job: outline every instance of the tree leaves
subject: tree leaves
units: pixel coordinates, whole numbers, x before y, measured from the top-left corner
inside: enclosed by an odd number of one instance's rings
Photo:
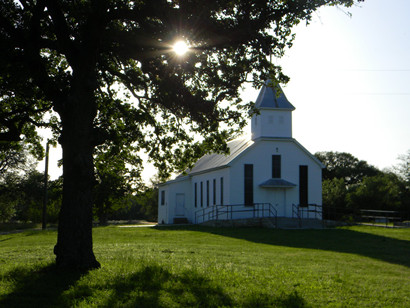
[[[331,151],[327,152],[319,152],[314,154],[326,167],[323,171],[323,179],[327,179],[340,178],[344,179],[346,185],[351,185],[360,183],[366,176],[374,176],[380,173],[378,169],[373,166],[369,165],[366,161],[360,160],[353,156],[352,154],[343,152],[334,152]]]
[[[17,2],[2,0],[0,34],[4,43],[0,49],[2,72],[8,72],[1,80],[0,88],[13,92],[13,100],[32,106],[20,112],[26,116],[8,126],[8,134],[21,135],[23,125],[48,125],[41,122],[41,116],[53,106],[63,119],[76,72],[89,66],[90,78],[86,79],[89,86],[97,89],[95,96],[99,110],[94,122],[96,126],[96,145],[107,139],[107,144],[113,144],[113,140],[122,139],[122,144],[132,144],[148,153],[153,161],[160,161],[161,168],[175,149],[185,149],[189,154],[181,162],[174,164],[165,163],[167,172],[176,167],[188,164],[197,158],[191,151],[197,146],[189,146],[193,138],[206,140],[202,147],[205,151],[218,150],[219,145],[211,139],[224,143],[224,136],[234,136],[244,125],[251,106],[239,99],[239,89],[245,81],[252,81],[256,86],[269,77],[285,83],[288,79],[278,67],[269,63],[268,55],[281,56],[293,40],[291,28],[302,19],[307,19],[317,7],[326,4],[352,5],[353,1],[251,1],[221,1],[212,4],[199,1],[144,1],[134,2],[115,0],[96,3],[85,1],[62,1]],[[179,36],[185,37],[191,45],[191,51],[187,56],[176,58],[169,45]],[[12,70],[10,64],[21,67],[20,73]],[[3,114],[11,122],[12,115]],[[125,86],[120,92],[121,83]]]

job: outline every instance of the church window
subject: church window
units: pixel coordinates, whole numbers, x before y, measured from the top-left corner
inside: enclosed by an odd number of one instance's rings
[[[281,116],[279,118],[279,124],[284,124],[284,118],[285,117]]]
[[[213,179],[213,205],[216,205],[216,179]]]
[[[194,205],[196,209],[197,206],[197,183],[194,183]]]
[[[161,192],[161,205],[165,205],[165,192],[163,189]]]
[[[272,178],[281,178],[281,155],[272,155]]]
[[[200,206],[203,207],[203,183],[201,180],[200,185]]]
[[[209,201],[210,197],[209,192],[210,194],[209,180],[207,180],[206,183],[206,206],[209,207],[209,203],[210,203]]]
[[[300,165],[299,168],[299,205],[302,206],[308,206],[308,166],[304,165]]]
[[[224,203],[224,197],[223,199],[224,191],[224,181],[222,176],[220,179],[220,204],[223,205]]]
[[[253,204],[253,164],[245,164],[244,167],[244,202],[246,206],[252,206]]]

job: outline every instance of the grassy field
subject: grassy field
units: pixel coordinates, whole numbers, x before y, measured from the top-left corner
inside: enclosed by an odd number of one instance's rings
[[[232,306],[249,307],[410,307],[410,229],[389,229],[370,227],[348,227],[324,230],[273,230],[254,228],[224,229],[189,226],[181,227],[136,228],[113,226],[94,228],[94,251],[103,268],[85,273],[57,271],[54,266],[53,246],[57,235],[55,231],[27,231],[15,234],[0,235],[0,307],[228,307]]]

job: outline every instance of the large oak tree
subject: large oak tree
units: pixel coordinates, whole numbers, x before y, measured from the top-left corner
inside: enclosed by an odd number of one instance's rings
[[[312,13],[321,5],[353,5],[355,0],[258,0],[250,1],[228,0],[206,1],[198,0],[0,0],[0,99],[8,108],[1,110],[6,117],[1,124],[0,135],[9,141],[21,138],[25,128],[47,123],[42,115],[52,109],[59,117],[59,122],[51,121],[63,150],[63,199],[58,228],[58,239],[55,249],[57,266],[89,269],[99,267],[92,248],[92,220],[93,188],[95,181],[93,156],[96,146],[116,146],[120,152],[122,146],[133,146],[134,152],[145,151],[164,175],[173,168],[182,169],[196,157],[210,150],[226,151],[225,141],[238,129],[242,127],[250,106],[241,102],[239,92],[241,85],[250,80],[256,85],[268,77],[277,81],[287,81],[280,69],[269,62],[269,56],[280,57],[293,40],[292,27],[302,20],[309,20]],[[171,51],[171,45],[178,39],[183,39],[192,47],[186,56],[178,57]],[[194,139],[194,135],[201,135],[202,139]],[[136,159],[135,164],[141,164],[141,160]]]

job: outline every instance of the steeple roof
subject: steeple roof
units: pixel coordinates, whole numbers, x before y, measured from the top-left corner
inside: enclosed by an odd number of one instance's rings
[[[279,85],[280,92],[279,96],[277,96],[275,88],[270,87],[271,81],[267,80],[260,91],[257,99],[255,103],[255,108],[266,108],[277,109],[294,110],[295,108],[287,99]]]

